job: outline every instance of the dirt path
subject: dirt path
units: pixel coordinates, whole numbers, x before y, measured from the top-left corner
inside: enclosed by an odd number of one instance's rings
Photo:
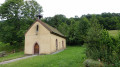
[[[32,56],[27,56],[23,57],[10,60],[6,61],[0,62],[0,64],[5,64],[17,61],[23,59],[29,58],[34,56],[38,56],[36,55],[30,55]]]

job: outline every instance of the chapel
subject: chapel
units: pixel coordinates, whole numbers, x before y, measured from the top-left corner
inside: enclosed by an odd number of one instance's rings
[[[49,54],[53,53],[57,51],[64,50],[66,47],[66,39],[64,35],[56,29],[44,22],[43,22],[39,19],[37,19],[31,26],[27,31],[25,34],[25,44],[24,53],[27,54]]]

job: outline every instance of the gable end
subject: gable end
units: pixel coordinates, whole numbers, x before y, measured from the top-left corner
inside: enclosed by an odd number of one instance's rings
[[[61,37],[63,38],[67,38],[65,36],[56,29],[49,25],[45,23],[40,20],[36,20],[30,27],[27,31],[26,30],[25,36],[27,33],[33,25],[37,22],[38,22],[44,26],[49,32],[50,30],[50,33]]]

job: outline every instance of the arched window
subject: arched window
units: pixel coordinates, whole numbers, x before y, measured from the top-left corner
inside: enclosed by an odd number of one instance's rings
[[[37,24],[36,30],[38,33],[39,26]]]
[[[59,50],[61,47],[61,45],[59,41]]]
[[[64,41],[62,41],[62,48],[64,48]]]
[[[56,50],[58,50],[58,40],[56,38]]]

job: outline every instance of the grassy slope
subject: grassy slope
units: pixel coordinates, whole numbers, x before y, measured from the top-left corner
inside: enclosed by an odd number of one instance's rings
[[[75,47],[66,47],[68,48],[63,51],[57,54],[51,55],[43,55],[34,57],[21,60],[20,60],[16,62],[11,63],[3,65],[0,65],[0,67],[83,67],[83,62],[85,59],[86,58],[85,53],[85,48],[84,47],[80,47],[76,46],[77,47],[73,46]]]
[[[13,59],[15,58],[22,57],[24,56],[24,52],[19,52],[17,53],[11,54],[7,56],[3,57],[0,58],[0,62]]]
[[[111,36],[116,36],[114,37],[118,36],[118,32],[120,31],[117,30],[110,30],[108,31]]]

